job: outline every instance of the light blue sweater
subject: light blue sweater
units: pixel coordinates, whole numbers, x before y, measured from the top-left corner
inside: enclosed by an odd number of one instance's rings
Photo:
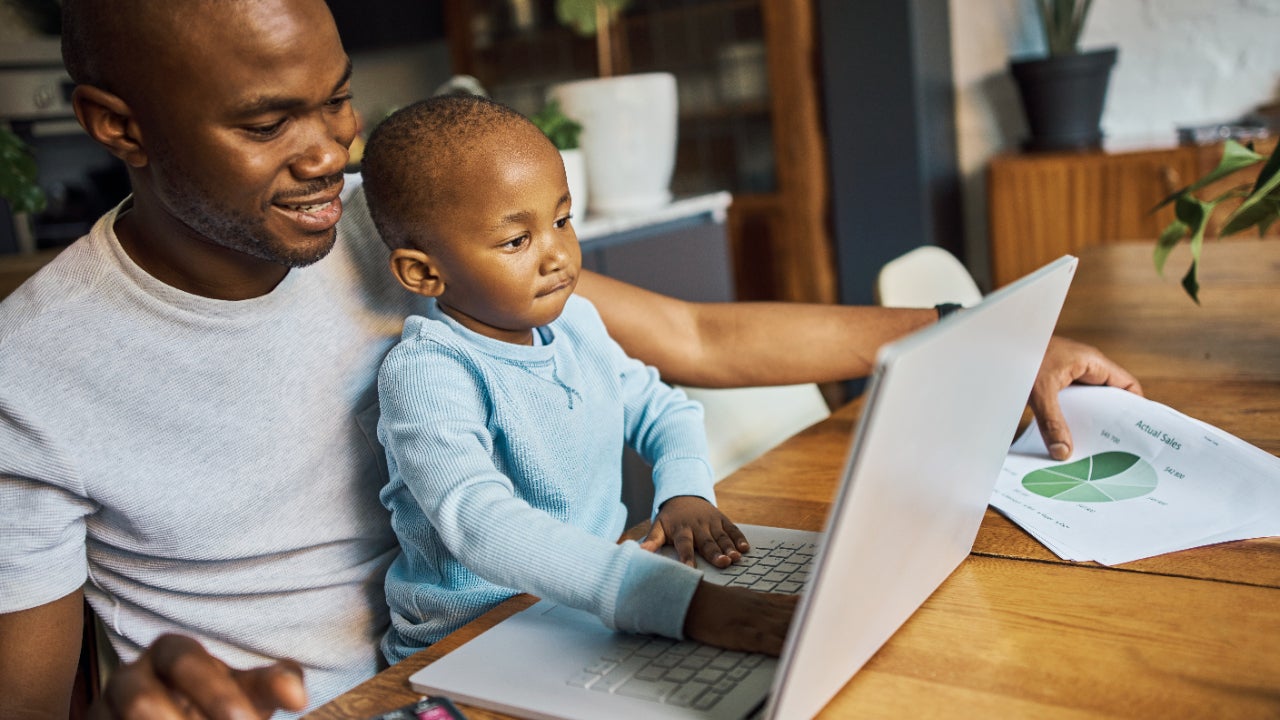
[[[517,592],[527,592],[595,613],[611,628],[681,638],[685,613],[701,575],[698,571],[642,549],[635,542],[615,543],[625,526],[620,465],[624,440],[654,466],[655,509],[672,496],[695,495],[714,501],[700,406],[660,381],[656,371],[627,356],[608,335],[592,304],[574,295],[557,321],[539,331],[543,345],[521,346],[490,339],[467,330],[433,306],[427,318],[412,316],[406,321],[401,341],[384,360],[379,377],[380,420],[377,434],[386,448],[390,478],[380,497],[389,509],[402,552],[388,571],[386,587],[393,625],[382,643],[385,655],[393,663],[436,641]]]

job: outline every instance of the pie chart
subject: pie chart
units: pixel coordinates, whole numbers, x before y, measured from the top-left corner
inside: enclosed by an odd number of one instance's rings
[[[1109,451],[1096,454],[1070,463],[1042,468],[1026,474],[1022,480],[1023,487],[1034,493],[1050,499],[1071,502],[1111,502],[1135,498],[1150,494],[1157,486],[1157,476],[1153,467],[1135,455],[1120,451]]]

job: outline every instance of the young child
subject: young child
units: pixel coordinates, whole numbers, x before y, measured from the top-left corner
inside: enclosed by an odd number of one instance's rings
[[[616,630],[696,639],[734,648],[778,653],[795,598],[731,590],[702,581],[691,548],[718,566],[727,566],[749,548],[740,531],[715,508],[700,407],[612,342],[591,303],[573,294],[582,258],[571,220],[571,201],[559,152],[530,121],[505,106],[474,96],[440,96],[405,108],[379,124],[367,143],[362,172],[371,215],[391,251],[391,272],[408,291],[435,299],[427,317],[409,316],[400,342],[387,356],[379,374],[379,438],[386,448],[390,479],[382,494],[402,548],[385,581],[392,622],[382,649],[391,662],[405,658],[518,592],[527,592],[595,613]],[[656,512],[653,529],[643,543],[617,543],[627,516],[620,499],[623,440],[653,465]],[[685,565],[647,551],[675,539]]]

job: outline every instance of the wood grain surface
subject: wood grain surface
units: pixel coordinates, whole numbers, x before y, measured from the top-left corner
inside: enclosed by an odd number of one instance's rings
[[[1114,567],[1062,561],[1007,519],[988,509],[971,555],[818,716],[824,718],[1275,718],[1280,717],[1280,538],[1227,543],[1173,553]],[[1205,246],[1201,307],[1183,295],[1175,277],[1161,279],[1150,264],[1151,243],[1122,243],[1086,249],[1058,328],[1060,334],[1095,345],[1138,376],[1148,397],[1223,429],[1274,454],[1280,454],[1280,240],[1216,241]],[[716,485],[721,507],[737,521],[817,530],[823,527],[862,404],[856,400]],[[533,601],[523,595],[311,714],[315,718],[364,718],[415,699],[405,680],[414,671]],[[469,718],[503,717],[466,707]],[[1179,267],[1185,256],[1175,253],[1169,267]]]

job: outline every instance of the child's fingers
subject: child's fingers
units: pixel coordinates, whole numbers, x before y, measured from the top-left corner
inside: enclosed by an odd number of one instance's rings
[[[654,522],[649,532],[640,544],[643,549],[652,552],[656,552],[665,544],[666,540],[665,530],[661,522]]]
[[[730,539],[733,546],[739,551],[744,553],[750,551],[750,545],[745,536],[735,524],[726,517],[722,515],[722,523],[724,531]]]
[[[671,535],[670,540],[676,551],[678,559],[683,563],[687,565],[696,567],[695,544],[694,535],[691,529],[686,526],[678,529]]]

